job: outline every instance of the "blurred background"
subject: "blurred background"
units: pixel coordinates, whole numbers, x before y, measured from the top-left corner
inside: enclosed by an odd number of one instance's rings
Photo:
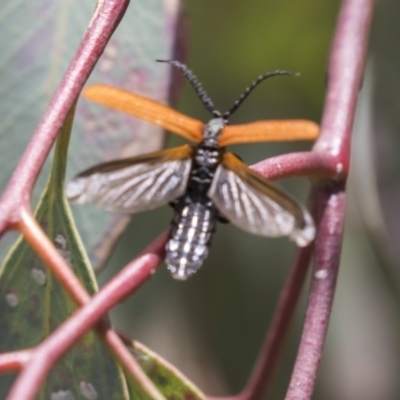
[[[373,25],[369,55],[357,114],[347,201],[346,229],[339,278],[333,312],[314,399],[333,400],[395,400],[400,398],[400,334],[399,305],[400,281],[398,240],[400,236],[399,134],[400,130],[400,54],[398,50],[400,3],[396,0],[380,0],[377,5]],[[295,245],[286,239],[268,240],[248,234],[228,224],[219,226],[208,258],[199,272],[185,283],[174,281],[163,266],[146,285],[112,312],[112,322],[117,328],[143,343],[175,365],[206,393],[213,396],[235,394],[243,388],[254,364],[296,250]],[[262,83],[251,95],[231,119],[231,123],[242,123],[271,118],[304,118],[320,122],[324,104],[326,68],[340,3],[332,0],[265,1],[185,0],[178,51],[203,84],[218,109],[225,111],[257,76],[267,71],[282,69],[301,72],[300,77],[277,77]],[[40,76],[38,67],[29,67],[29,73],[11,81],[4,73],[4,63],[0,65],[3,80],[0,84],[11,92],[0,104],[0,140],[2,155],[15,151],[11,161],[1,164],[6,177],[11,172],[46,104],[25,100],[23,94],[33,92],[32,85],[39,81],[47,102],[68,63],[94,7],[93,1],[58,8],[58,14],[69,13],[57,39],[64,43],[75,40],[67,49],[56,49],[61,58]],[[157,99],[165,98],[169,85],[157,75],[162,67],[152,60],[167,57],[172,44],[157,31],[158,39],[149,41],[146,31],[158,26],[154,15],[147,15],[139,29],[124,19],[115,36],[125,30],[133,39],[141,41],[141,47],[130,42],[119,48],[112,42],[97,69],[104,74],[123,65],[137,65],[144,60],[147,64],[142,70],[132,67],[128,88]],[[101,284],[108,280],[170,224],[172,209],[165,207],[151,212],[135,215],[118,244],[107,267],[100,275]],[[300,336],[308,290],[307,283],[268,398],[283,399],[288,384]],[[98,161],[102,151],[121,150],[128,141],[138,151],[148,151],[148,142],[137,141],[135,125],[124,118],[124,142],[116,144],[113,138],[114,120],[101,127],[97,121],[86,120],[86,125],[95,132],[87,146],[99,145]],[[235,145],[231,148],[249,165],[278,154],[309,149],[312,143]],[[176,109],[205,122],[210,118],[190,86],[185,83],[182,87],[172,87]],[[21,32],[13,20],[25,14],[14,6],[2,5],[0,14],[10,25],[0,52],[7,59],[8,49]],[[280,181],[281,186],[306,204],[310,185],[306,178]],[[43,57],[28,46],[18,60],[27,66],[33,61],[39,66],[48,51],[41,33]],[[71,152],[70,175],[92,164],[86,154]],[[177,0],[147,0],[149,4],[171,14],[178,4]],[[89,207],[72,208],[79,221],[83,214],[93,220],[106,213]],[[143,71],[156,74],[147,91],[140,86]],[[39,1],[29,6],[36,14],[48,9],[50,3]],[[98,232],[82,229],[86,245]],[[168,148],[184,142],[174,136],[166,138]],[[49,15],[40,22],[47,27],[59,21]],[[74,132],[71,148],[83,147]],[[24,118],[18,118],[15,104],[24,109]],[[147,141],[151,135],[147,125],[141,131]],[[160,136],[151,146],[159,147],[164,139]],[[79,131],[85,123],[77,119],[75,130]],[[139,2],[132,2],[128,13],[133,13]],[[19,132],[29,133],[21,140]],[[26,20],[21,26],[32,26]]]

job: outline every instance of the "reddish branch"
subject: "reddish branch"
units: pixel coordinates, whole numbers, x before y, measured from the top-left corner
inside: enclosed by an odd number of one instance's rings
[[[313,244],[299,250],[279,299],[271,326],[267,334],[257,362],[246,387],[239,397],[242,399],[258,399],[262,397],[268,383],[271,382],[276,364],[283,349],[285,333],[289,330],[290,324],[305,280],[313,250]]]
[[[363,73],[374,1],[343,0],[331,53],[328,71],[328,85],[325,105],[320,134],[311,153],[298,153],[272,158],[256,165],[255,169],[267,176],[274,178],[304,174],[308,174],[318,179],[316,188],[313,192],[312,201],[317,207],[313,214],[318,230],[315,246],[314,262],[311,287],[301,341],[286,400],[310,399],[312,395],[331,311],[339,265],[343,232],[345,195],[345,183],[350,162],[350,145],[356,104]],[[308,249],[302,249],[293,270],[287,280],[274,318],[256,369],[242,395],[247,399],[259,399],[270,382],[272,370],[278,359],[278,353],[288,329],[288,323],[284,320],[291,315],[297,302],[295,298],[286,295],[289,291],[298,290],[293,283],[293,276],[302,273],[309,258],[301,254]]]
[[[20,209],[20,219],[17,225],[18,228],[23,235],[25,239],[35,251],[38,256],[43,260],[75,302],[79,305],[85,304],[90,300],[90,296],[73,271],[65,260],[42,229],[30,211],[24,208]]]
[[[317,190],[315,196],[320,206],[315,219],[319,225],[319,232],[316,240],[314,262],[310,294],[306,313],[306,317],[299,349],[289,388],[286,396],[286,400],[308,399],[312,396],[332,306],[339,265],[343,233],[345,194],[345,183],[350,162],[350,151],[351,137],[358,94],[362,81],[370,28],[374,4],[374,0],[366,0],[361,3],[356,0],[344,0],[340,12],[329,63],[327,95],[321,129],[321,134],[314,146],[314,151],[325,153],[326,157],[333,159],[342,174],[342,180],[327,182],[325,187]]]
[[[30,209],[30,198],[33,186],[59,131],[91,72],[123,15],[128,4],[129,0],[106,0],[101,2],[76,54],[40,123],[25,151],[0,200],[0,235],[12,228],[20,229],[28,241],[52,270],[77,304],[82,305],[89,303],[90,297],[66,263],[59,254],[34,219]],[[0,370],[7,371],[23,367],[23,369],[6,399],[33,399],[41,383],[48,368],[54,365],[59,357],[49,356],[46,343],[53,343],[50,338],[30,351],[3,354],[0,358]],[[123,365],[142,385],[151,397],[161,397],[150,381],[145,375],[115,332],[103,324],[99,329],[105,341]],[[147,262],[141,264],[144,269],[149,269],[148,273],[141,272],[136,275],[136,279],[130,280],[126,287],[132,290],[140,284],[160,262],[162,251],[159,246],[153,257],[145,256]],[[64,344],[61,338],[57,347],[62,354],[73,344]],[[92,326],[83,321],[81,328],[86,331]],[[35,357],[35,368],[31,368],[33,357]],[[114,296],[110,301],[117,301],[119,296]],[[41,359],[44,363],[38,362],[36,355]]]
[[[31,350],[22,350],[20,351],[12,351],[14,352],[0,354],[0,372],[4,372],[17,371],[21,370],[28,361],[31,356]]]
[[[55,363],[91,328],[97,324],[109,310],[140,287],[152,274],[161,261],[166,238],[164,233],[150,248],[146,249],[145,253],[130,263],[98,292],[83,306],[41,343],[30,351],[28,357],[22,361],[23,368],[8,396],[9,399],[35,399],[35,394]],[[113,350],[123,367],[134,376],[141,386],[152,398],[162,400],[163,398],[155,388],[130,354],[126,347],[113,330],[104,325],[103,331],[106,341],[113,344]]]
[[[252,168],[269,179],[273,180],[296,176],[308,176],[317,179],[331,178],[337,174],[337,169],[333,159],[327,158],[323,153],[309,152],[298,152],[272,157],[256,164],[252,166]]]
[[[8,228],[13,228],[20,218],[22,208],[30,209],[29,202],[31,191],[46,158],[56,138],[58,132],[63,125],[68,113],[78,97],[84,85],[117,25],[122,17],[130,0],[106,0],[100,5],[63,79],[20,160],[0,200],[0,235]]]
[[[29,206],[30,195],[37,176],[64,120],[126,8],[127,1],[107,0],[102,3],[85,36],[79,49],[50,105],[26,150],[0,201],[0,234],[11,228],[20,229],[28,241],[46,263],[81,308],[43,342],[33,349],[0,355],[0,371],[22,370],[7,399],[33,399],[41,383],[56,362],[85,332],[95,326],[121,363],[153,398],[162,398],[138,366],[114,331],[100,321],[107,311],[141,285],[162,260],[165,235],[161,237],[139,257],[126,266],[118,275],[91,299],[33,218]],[[315,244],[314,263],[310,293],[299,351],[287,395],[286,400],[311,399],[327,329],[336,283],[342,242],[345,198],[344,188],[349,166],[351,134],[357,97],[362,75],[374,0],[343,0],[330,58],[326,102],[320,136],[311,152],[295,153],[276,157],[253,166],[266,177],[275,178],[297,175],[313,176],[318,182],[312,194],[313,214],[319,230]],[[311,247],[300,250],[285,285],[259,360],[246,388],[239,397],[243,399],[258,399],[268,386],[293,314],[312,251]]]
[[[373,9],[374,1],[343,0],[330,57],[328,73],[328,85],[325,105],[320,134],[311,152],[294,153],[271,158],[253,166],[254,169],[270,179],[276,179],[299,175],[307,175],[313,178],[316,185],[310,200],[315,205],[313,214],[318,230],[315,246],[313,271],[306,315],[302,336],[286,400],[306,400],[311,398],[321,357],[333,301],[339,265],[343,232],[345,196],[345,183],[349,168],[351,135],[359,89],[361,85]],[[261,398],[270,383],[297,301],[311,255],[311,248],[300,249],[292,270],[285,283],[277,309],[254,371],[246,387],[236,400],[253,400]]]
[[[331,311],[339,267],[343,233],[345,200],[344,183],[339,183],[333,187],[318,190],[315,195],[318,206],[316,213],[319,223],[319,234],[315,244],[314,263],[311,282],[311,287],[300,346],[297,354],[297,358],[286,398],[291,400],[310,399],[312,395],[325,339]]]

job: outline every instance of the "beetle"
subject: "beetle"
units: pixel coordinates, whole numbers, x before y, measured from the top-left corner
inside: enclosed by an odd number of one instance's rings
[[[315,237],[315,228],[312,218],[305,208],[277,186],[250,168],[235,155],[225,149],[230,144],[268,140],[274,129],[282,130],[287,138],[315,138],[319,127],[311,121],[261,121],[250,124],[229,126],[229,118],[258,84],[268,78],[279,75],[297,75],[291,72],[278,70],[261,75],[245,90],[228,111],[222,113],[218,111],[198,80],[185,64],[172,60],[156,60],[168,63],[182,72],[193,87],[206,109],[212,114],[213,118],[205,124],[185,116],[160,103],[115,88],[99,85],[86,89],[85,97],[130,113],[181,135],[197,143],[128,158],[111,161],[94,166],[79,174],[67,184],[66,193],[70,201],[77,203],[91,202],[108,210],[133,213],[151,209],[170,203],[174,209],[169,238],[165,248],[167,268],[175,279],[185,280],[200,268],[208,254],[210,244],[218,221],[229,221],[240,228],[253,234],[270,237],[287,236],[299,246],[307,246]]]

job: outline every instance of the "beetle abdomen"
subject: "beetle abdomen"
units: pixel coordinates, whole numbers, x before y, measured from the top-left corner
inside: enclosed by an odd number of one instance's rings
[[[208,249],[211,239],[216,227],[216,210],[212,204],[205,204],[201,201],[192,203],[184,204],[176,209],[170,233],[170,238],[166,246],[166,257],[165,261],[170,272],[175,279],[185,280],[199,269],[208,254]]]

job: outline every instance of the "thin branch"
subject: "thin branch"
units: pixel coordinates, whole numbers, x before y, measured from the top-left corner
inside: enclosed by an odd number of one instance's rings
[[[166,237],[164,233],[151,246],[147,252],[130,263],[98,292],[93,296],[91,301],[78,310],[49,336],[35,348],[31,350],[31,357],[17,378],[6,400],[15,400],[20,399],[33,400],[42,383],[54,365],[65,353],[72,346],[90,329],[97,324],[110,309],[130,295],[142,285],[152,274],[157,266],[162,261]],[[136,379],[151,398],[159,400],[163,399],[153,384],[139,366],[115,332],[109,329],[105,336],[109,345],[113,345],[112,351],[116,349],[122,366]]]
[[[311,397],[324,341],[332,303],[338,269],[343,228],[344,204],[344,183],[348,172],[350,148],[350,135],[361,77],[373,4],[373,0],[344,0],[340,16],[330,62],[327,99],[320,138],[316,142],[312,152],[286,155],[259,164],[254,168],[271,178],[306,174],[319,177],[328,186],[315,190],[315,198],[320,207],[321,223],[316,244],[315,263],[311,291],[300,348],[288,393],[287,399],[307,399]],[[147,253],[131,263],[90,300],[89,296],[81,286],[76,290],[71,287],[75,279],[65,272],[65,262],[29,213],[29,196],[36,178],[66,116],[125,9],[127,1],[105,0],[101,4],[67,73],[15,171],[0,202],[0,235],[8,228],[20,227],[27,239],[45,261],[55,270],[58,277],[82,307],[43,342],[34,349],[8,362],[10,369],[26,362],[26,366],[18,377],[7,399],[33,399],[41,383],[57,360],[89,329],[97,324],[108,310],[143,283],[162,259],[165,234]],[[243,397],[254,399],[260,395],[270,378],[281,343],[280,334],[285,334],[294,306],[294,300],[301,285],[295,282],[296,273],[303,278],[306,261],[310,256],[304,249],[285,289],[262,355]],[[141,384],[153,398],[162,398],[116,335],[106,324],[100,322],[99,328],[109,346],[123,365]],[[0,357],[0,364],[7,365],[7,359]]]
[[[56,138],[58,132],[62,126],[69,111],[78,97],[82,88],[123,15],[130,0],[106,0],[98,4],[100,4],[64,77],[17,166],[0,200],[0,236],[8,229],[14,227],[20,217],[20,210],[29,206],[29,200],[32,189],[47,156]]]
[[[330,61],[327,97],[321,132],[311,152],[294,153],[271,158],[251,167],[270,179],[275,179],[299,175],[307,175],[328,185],[328,189],[316,189],[313,196],[316,205],[320,204],[319,216],[314,214],[316,222],[322,220],[316,241],[316,253],[314,261],[314,272],[305,324],[298,355],[286,399],[309,399],[312,395],[329,319],[338,271],[343,233],[344,209],[344,183],[348,173],[351,135],[357,98],[362,75],[373,8],[373,0],[363,2],[361,8],[358,0],[345,0],[339,18]],[[269,383],[281,343],[279,334],[285,332],[291,318],[289,311],[292,305],[285,296],[285,288],[259,360],[245,390],[236,399],[255,399],[260,397]]]
[[[100,3],[80,46],[73,60],[45,114],[23,155],[0,200],[0,236],[8,228],[20,228],[28,241],[37,250],[40,257],[51,266],[56,275],[67,289],[78,304],[84,304],[91,300],[89,296],[33,218],[29,210],[29,200],[32,189],[40,170],[55,139],[71,107],[74,103],[90,73],[126,9],[129,1],[107,0]],[[150,391],[151,396],[156,398],[160,396],[116,334],[106,326],[102,324],[101,329],[109,346],[119,358],[122,364],[131,374],[142,382],[143,387]],[[10,353],[2,361],[6,363],[8,368],[16,368],[19,361],[19,368],[24,360],[28,366],[21,373],[7,398],[12,399],[28,399],[34,397],[34,392],[29,389],[27,381],[37,389],[41,383],[31,379],[32,360],[18,358],[18,353],[14,353],[15,359],[10,358]],[[41,353],[36,349],[41,349],[46,346],[42,343],[34,350],[36,367],[38,360],[42,360],[44,366],[52,366],[51,357],[41,358]],[[146,277],[143,271],[137,277],[142,280]],[[153,256],[151,260],[161,262],[157,256]],[[133,282],[138,285],[139,280]]]
[[[350,149],[351,135],[358,92],[361,83],[370,27],[374,4],[373,0],[344,0],[340,13],[330,59],[326,103],[320,135],[314,146],[313,150],[334,161],[342,174],[342,182],[326,181],[324,187],[315,190],[316,201],[320,203],[321,222],[315,245],[315,256],[310,294],[306,312],[306,317],[299,349],[286,399],[291,400],[310,399],[313,392],[318,368],[326,335],[335,289],[339,265],[344,222],[345,186],[350,160]]]
[[[243,399],[254,400],[260,399],[270,385],[277,364],[289,329],[290,325],[307,273],[313,250],[313,245],[298,250],[293,266],[281,292],[280,298],[263,345],[258,357],[257,362],[241,396]]]
[[[5,353],[0,354],[0,372],[3,373],[7,372],[18,371],[22,369],[26,364],[30,358],[32,353],[31,350],[22,350],[20,351],[16,351]]]
[[[24,208],[21,211],[21,218],[19,222],[18,227],[25,239],[52,272],[66,291],[67,291],[73,300],[79,305],[83,305],[90,301],[90,296],[71,268],[42,229],[30,211]]]
[[[328,326],[333,300],[339,266],[344,224],[344,216],[345,196],[344,187],[342,183],[340,188],[329,188],[317,191],[316,200],[320,207],[319,211],[321,222],[319,226],[319,233],[315,245],[315,255],[311,287],[301,341],[289,388],[285,400],[311,399]]]
[[[342,171],[337,169],[337,166],[335,162],[321,153],[309,151],[307,152],[298,152],[272,157],[251,166],[250,167],[268,179],[273,180],[298,176],[307,176],[314,179],[328,179],[326,178],[338,179]]]
[[[374,5],[374,0],[343,0],[338,20],[330,57],[328,71],[328,85],[324,111],[321,126],[321,132],[313,147],[314,151],[321,152],[329,158],[337,162],[345,180],[349,169],[351,137],[358,94],[361,87],[372,16]]]

